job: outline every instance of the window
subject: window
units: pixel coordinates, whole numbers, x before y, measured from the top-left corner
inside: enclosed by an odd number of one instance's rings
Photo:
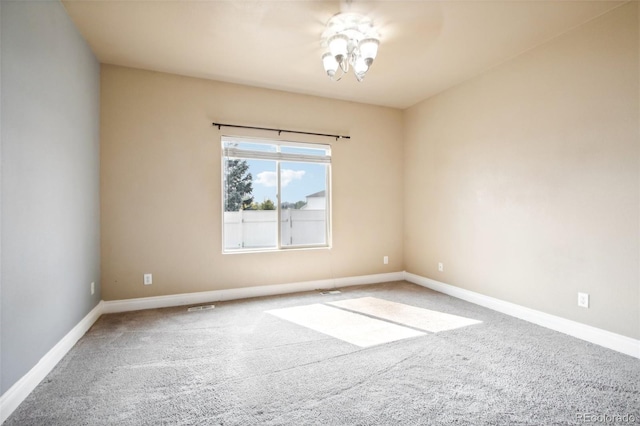
[[[330,183],[331,149],[329,145],[311,144],[230,137],[222,137],[223,224],[223,252],[261,250],[272,250],[311,247],[328,247],[330,239]]]

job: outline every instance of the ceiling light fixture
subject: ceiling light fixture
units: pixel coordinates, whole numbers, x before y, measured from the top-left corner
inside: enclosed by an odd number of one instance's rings
[[[352,68],[358,82],[362,81],[377,55],[380,37],[371,20],[365,16],[355,13],[340,13],[333,16],[329,21],[326,29],[322,35],[322,45],[329,50],[322,57],[324,69],[331,80],[338,81]]]

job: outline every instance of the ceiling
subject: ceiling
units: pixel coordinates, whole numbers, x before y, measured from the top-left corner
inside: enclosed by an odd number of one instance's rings
[[[512,57],[543,43],[624,3],[617,1],[483,1],[300,1],[247,0],[219,1],[168,0],[162,1],[106,0],[62,0],[68,13],[101,62],[125,66],[385,106],[405,108],[483,72]],[[381,41],[378,57],[363,82],[359,84],[351,72],[339,82],[331,82],[324,72],[321,61],[320,36],[329,17],[341,11],[352,11],[369,15],[380,29]]]

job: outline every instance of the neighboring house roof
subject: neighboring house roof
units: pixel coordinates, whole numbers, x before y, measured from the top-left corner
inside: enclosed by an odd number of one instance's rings
[[[324,190],[317,192],[306,196],[306,198],[324,197],[326,196],[325,194],[325,190]]]

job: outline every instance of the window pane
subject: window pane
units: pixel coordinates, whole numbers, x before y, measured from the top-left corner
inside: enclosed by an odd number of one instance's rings
[[[295,147],[297,146],[281,146],[281,153],[294,154],[314,155],[317,156],[324,156],[328,154],[327,149],[321,148]]]
[[[282,162],[280,166],[281,194],[281,246],[311,245],[322,245],[327,243],[326,235],[327,225],[327,205],[327,176],[328,166],[324,164],[317,164],[302,162]]]
[[[277,201],[276,161],[241,159],[225,159],[224,164],[224,250],[271,248],[277,248]]]
[[[277,152],[277,145],[272,144],[245,142],[237,140],[230,140],[224,142],[224,148],[233,148],[241,150],[249,151],[272,152]]]

